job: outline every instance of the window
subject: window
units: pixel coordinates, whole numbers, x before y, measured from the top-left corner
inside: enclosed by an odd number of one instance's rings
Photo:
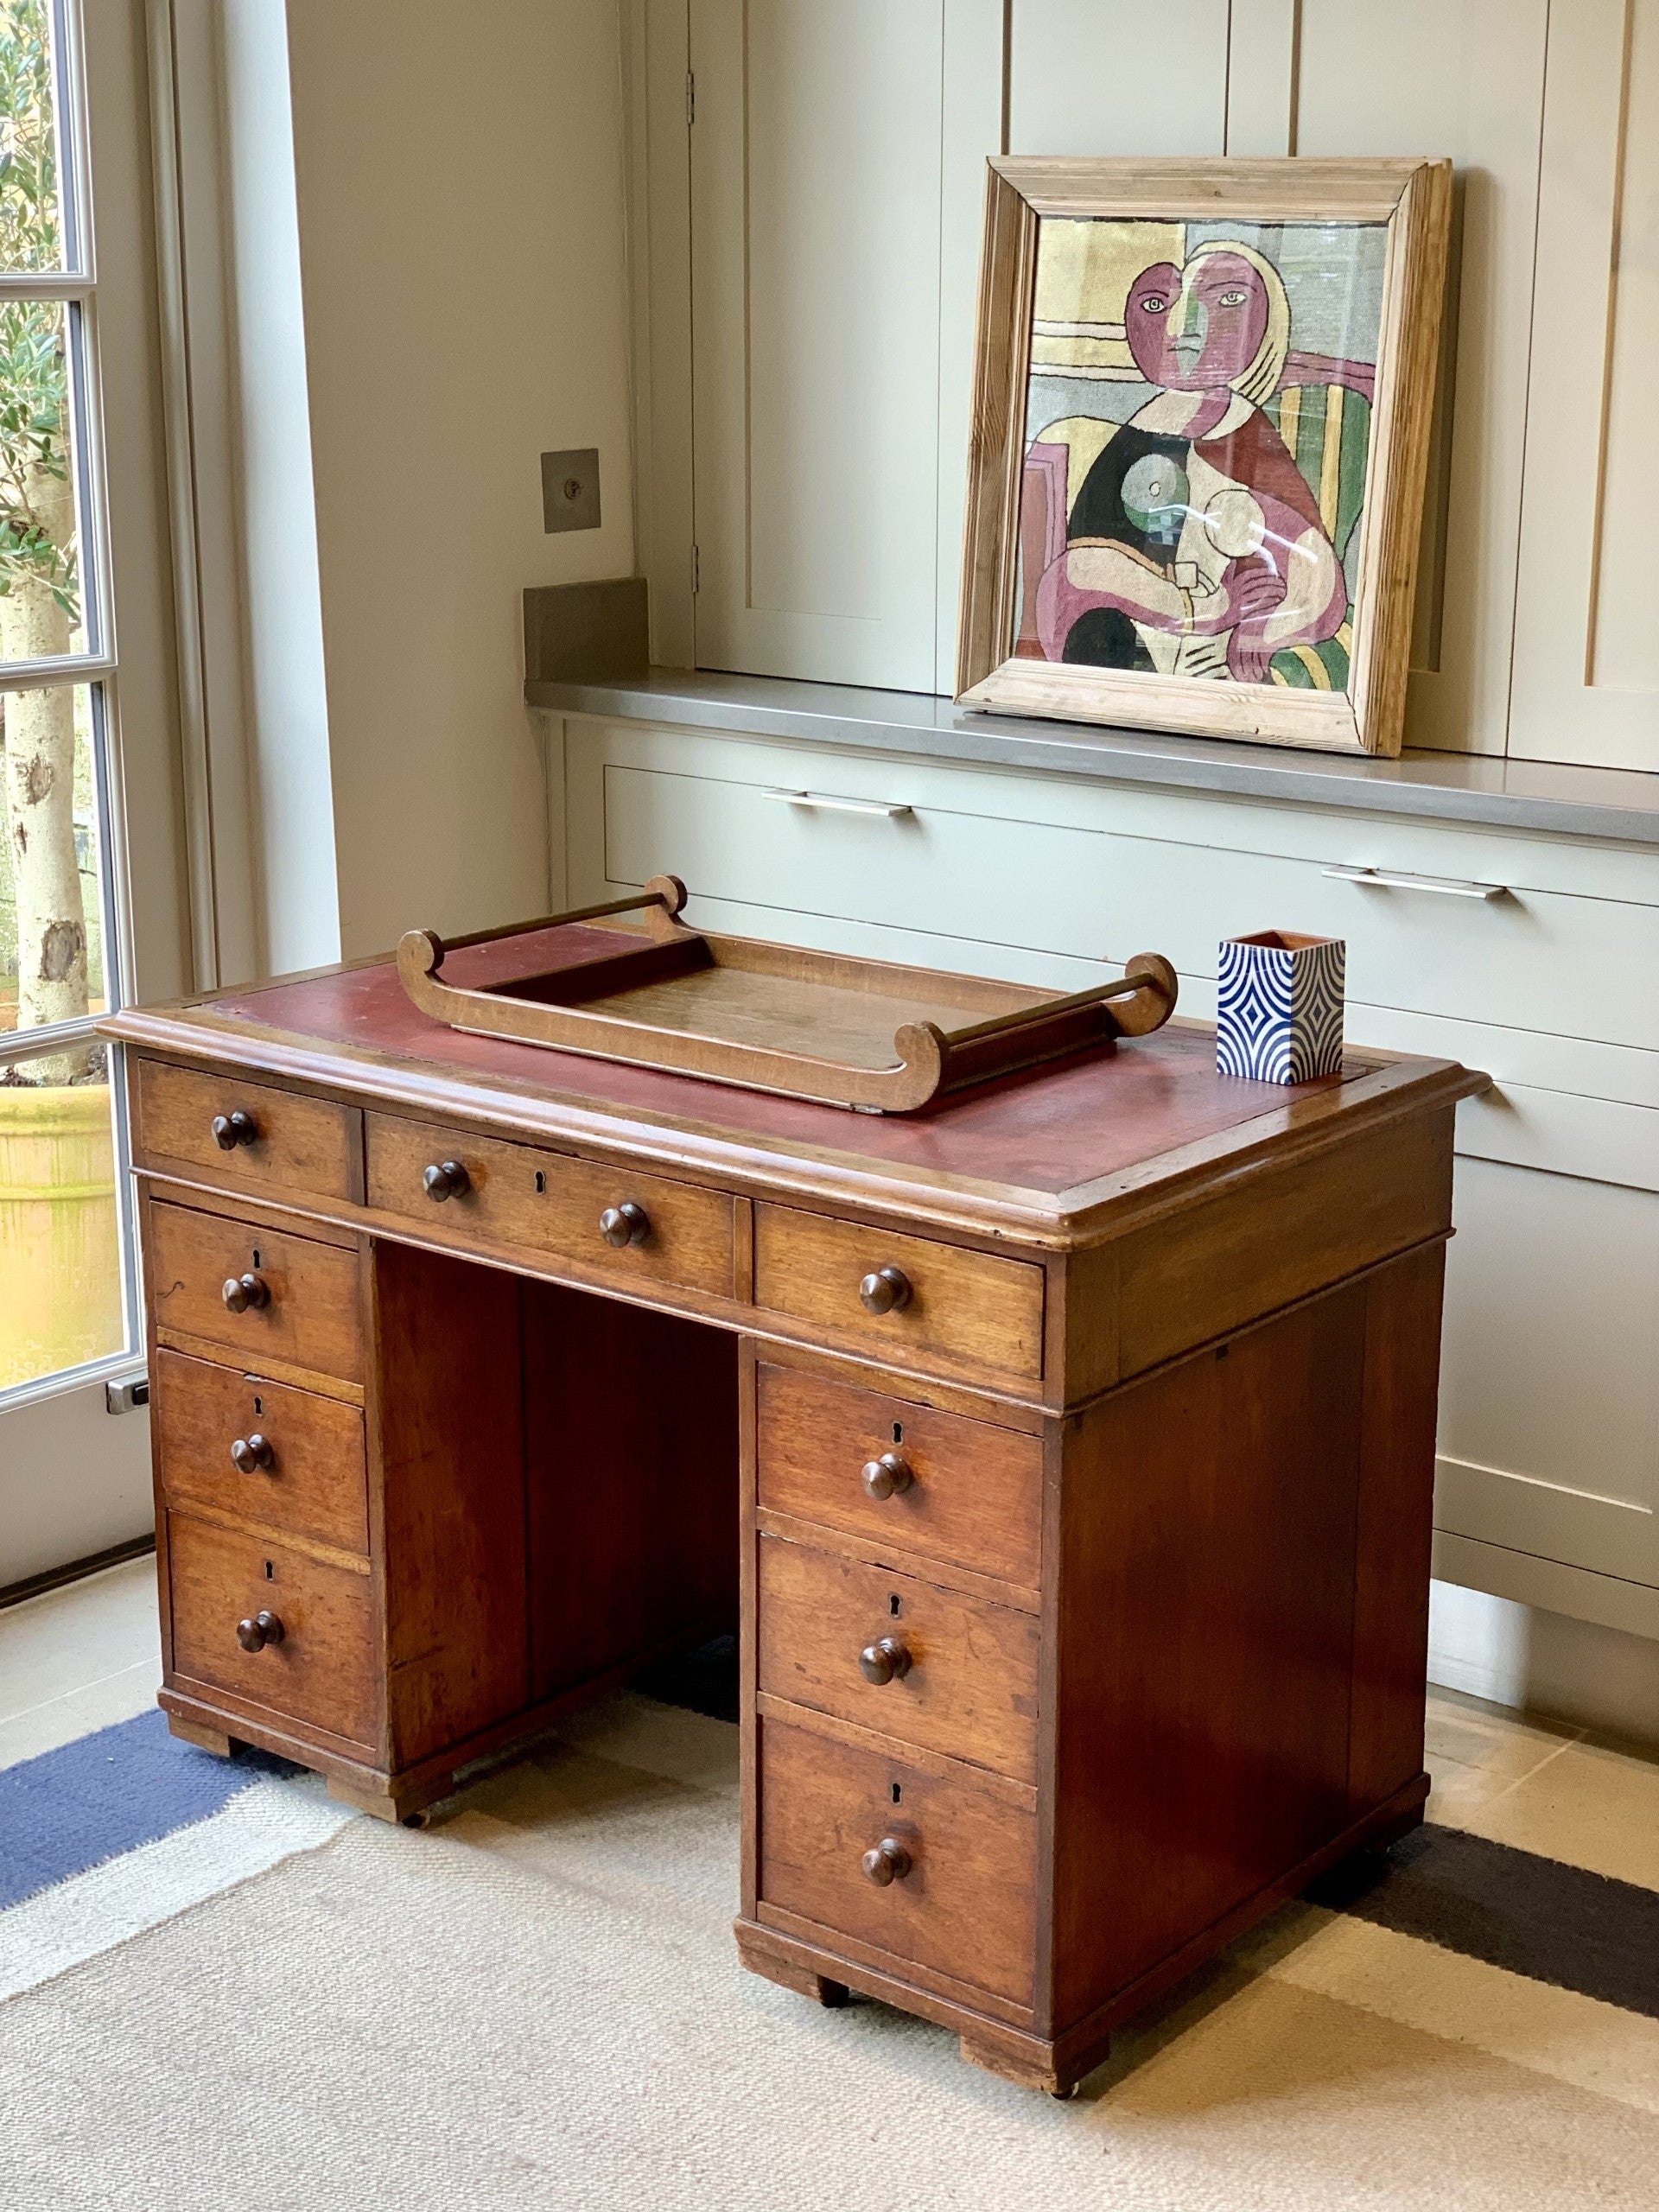
[[[38,1384],[126,1352],[133,1301],[111,1052],[93,1033],[98,1014],[118,1002],[109,774],[115,666],[103,520],[105,474],[99,438],[96,283],[89,226],[78,16],[70,0],[0,0],[0,1394]]]

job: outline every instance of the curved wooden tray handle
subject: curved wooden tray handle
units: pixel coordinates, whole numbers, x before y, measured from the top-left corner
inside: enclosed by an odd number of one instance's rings
[[[400,978],[414,997],[413,981],[437,975],[448,952],[539,931],[646,908],[648,933],[659,942],[692,935],[677,922],[689,896],[685,884],[677,877],[665,875],[652,878],[638,895],[447,939],[425,928],[406,931],[398,942],[397,957]],[[449,1019],[440,1012],[435,1019]]]

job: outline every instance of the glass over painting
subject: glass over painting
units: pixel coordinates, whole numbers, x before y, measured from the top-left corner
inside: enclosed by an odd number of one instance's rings
[[[1039,223],[1012,650],[1017,658],[1226,683],[1344,692],[1349,686],[1388,237],[1384,223],[1044,218]]]

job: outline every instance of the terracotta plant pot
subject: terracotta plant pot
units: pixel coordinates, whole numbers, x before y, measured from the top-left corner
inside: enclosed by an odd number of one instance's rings
[[[122,1274],[110,1096],[107,1084],[67,1087],[0,1086],[0,1389],[25,1382],[118,1351],[124,1342]]]

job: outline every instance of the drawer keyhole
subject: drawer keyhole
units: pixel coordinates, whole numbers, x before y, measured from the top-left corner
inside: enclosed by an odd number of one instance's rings
[[[274,1580],[274,1563],[267,1559],[264,1562],[264,1579],[270,1581]]]
[[[903,1440],[903,1424],[899,1422],[894,1422],[892,1427],[892,1440],[895,1445],[901,1444]]]
[[[901,1784],[893,1781],[890,1784],[890,1800],[893,1804],[897,1805],[902,1802]]]
[[[889,1610],[891,1617],[897,1617],[900,1614],[902,1603],[900,1596],[897,1593],[889,1593]]]
[[[544,1171],[535,1171],[534,1182],[535,1189],[537,1194],[544,1194],[546,1190],[546,1176]]]

